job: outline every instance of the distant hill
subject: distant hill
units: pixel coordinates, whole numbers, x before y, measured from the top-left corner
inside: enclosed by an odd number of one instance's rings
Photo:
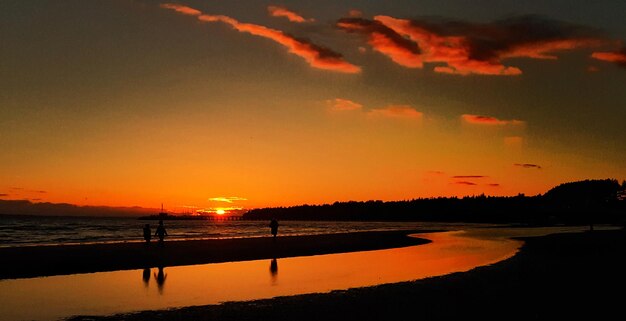
[[[0,214],[11,215],[33,215],[56,216],[88,216],[111,217],[131,216],[135,217],[157,213],[160,211],[158,209],[154,209],[138,207],[117,207],[95,206],[80,206],[63,203],[36,203],[26,200],[0,200]]]
[[[591,204],[597,204],[617,200],[620,195],[626,190],[626,181],[620,185],[618,181],[614,179],[607,179],[603,180],[586,180],[561,184],[553,188],[543,195],[547,201],[578,205]]]
[[[626,190],[626,182],[619,184],[617,180],[607,179],[605,180],[587,180],[562,184],[550,190],[543,195],[529,196],[521,195],[505,197],[498,197],[481,195],[458,198],[425,198],[401,201],[336,202],[332,204],[266,208],[250,210],[243,215],[244,219],[255,220],[267,220],[274,218],[281,220],[351,220],[374,221],[426,221],[459,222],[510,223],[535,224],[587,224],[591,221],[599,223],[626,223],[626,201],[623,196]]]

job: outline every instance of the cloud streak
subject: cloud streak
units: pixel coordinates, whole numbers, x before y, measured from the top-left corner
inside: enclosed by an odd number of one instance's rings
[[[517,67],[504,65],[501,61],[510,58],[557,59],[556,53],[581,48],[597,46],[604,42],[595,31],[588,28],[533,16],[523,16],[482,24],[459,21],[439,21],[398,19],[390,16],[378,15],[372,20],[357,18],[343,18],[338,21],[337,26],[347,31],[358,32],[368,35],[368,42],[373,49],[387,56],[396,63],[407,68],[422,68],[425,62],[437,64],[434,68],[434,72],[461,75],[468,75],[472,74],[513,76],[522,74],[522,70]]]
[[[365,111],[362,104],[346,99],[336,98],[333,100],[328,100],[327,102],[330,106],[330,110],[334,112],[357,111],[363,111],[359,114],[372,118],[402,119],[421,120],[423,116],[422,112],[418,111],[410,105],[391,105],[381,108],[373,108]]]
[[[214,197],[207,199],[210,201],[219,202],[232,203],[238,201],[244,201],[248,200],[246,198],[233,196],[234,197]]]
[[[467,114],[463,114],[461,117],[464,121],[471,124],[484,125],[522,125],[526,123],[524,121],[516,120],[501,120],[497,118],[491,116],[477,115]]]
[[[182,14],[194,16],[198,16],[202,14],[202,12],[196,9],[186,6],[175,4],[170,3],[166,3],[160,5],[161,8],[170,9]]]
[[[626,68],[626,47],[625,47],[617,51],[611,52],[593,52],[591,56],[594,59],[613,63],[623,68]]]
[[[316,19],[307,19],[300,15],[282,6],[277,6],[271,5],[267,8],[270,15],[274,17],[283,17],[288,19],[289,21],[297,23],[313,22]]]
[[[475,186],[478,184],[468,181],[456,181],[458,182],[454,182],[454,184],[460,185]]]
[[[540,165],[527,163],[515,163],[514,166],[518,167],[527,168],[531,168],[542,169],[542,167]]]
[[[452,176],[452,178],[457,179],[475,179],[486,178],[489,176],[479,175],[459,175],[455,176]]]
[[[342,55],[327,48],[314,44],[307,40],[296,38],[281,31],[256,24],[246,23],[242,23],[231,17],[222,15],[212,15],[204,14],[198,10],[188,7],[175,4],[162,4],[161,7],[167,9],[186,15],[194,16],[199,20],[203,22],[219,22],[227,24],[237,31],[269,39],[287,48],[289,52],[304,59],[310,66],[315,68],[337,72],[354,74],[360,72],[361,68],[346,61]]]

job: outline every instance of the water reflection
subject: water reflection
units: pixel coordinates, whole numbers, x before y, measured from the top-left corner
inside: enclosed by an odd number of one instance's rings
[[[145,287],[148,287],[150,278],[150,268],[144,268],[142,278]]]
[[[157,283],[159,294],[163,294],[163,290],[165,281],[167,277],[167,274],[164,273],[164,267],[160,267],[162,266],[158,267],[158,271],[159,272],[155,273],[155,278]]]
[[[277,283],[278,268],[277,259],[275,258],[274,257],[271,261],[270,266],[271,284],[272,285],[276,285]]]

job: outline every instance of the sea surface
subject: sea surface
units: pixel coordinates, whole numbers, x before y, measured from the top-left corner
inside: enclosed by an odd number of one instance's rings
[[[71,244],[142,242],[143,238],[142,228],[146,223],[151,225],[153,234],[157,225],[157,221],[139,220],[135,218],[56,217],[46,216],[0,216],[0,247],[33,246]],[[368,231],[407,230],[422,229],[435,230],[458,230],[469,226],[476,227],[490,226],[483,224],[416,222],[354,222],[332,221],[280,221],[279,236],[294,235],[308,235]],[[270,236],[269,221],[216,221],[194,220],[168,220],[164,222],[168,235],[167,240],[219,239],[230,238],[245,238]]]

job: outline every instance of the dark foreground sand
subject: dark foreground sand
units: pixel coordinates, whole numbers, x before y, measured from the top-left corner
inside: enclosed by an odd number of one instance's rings
[[[76,317],[71,320],[295,320],[508,320],[612,320],[624,318],[626,303],[624,292],[626,283],[626,232],[621,230],[552,235],[525,239],[526,243],[516,256],[490,266],[480,267],[467,272],[409,282],[331,292],[326,294],[312,294],[244,302],[238,302],[160,311],[150,311],[105,317]]]
[[[156,241],[150,244],[138,243],[97,244],[32,247],[0,248],[0,279],[31,277],[148,268],[162,266],[173,266],[288,257],[380,249],[422,244],[430,241],[408,237],[408,233],[426,231],[387,231],[385,232],[365,232],[304,236],[291,236],[279,237],[275,240],[269,237],[213,240],[179,241],[165,241],[161,247]]]

